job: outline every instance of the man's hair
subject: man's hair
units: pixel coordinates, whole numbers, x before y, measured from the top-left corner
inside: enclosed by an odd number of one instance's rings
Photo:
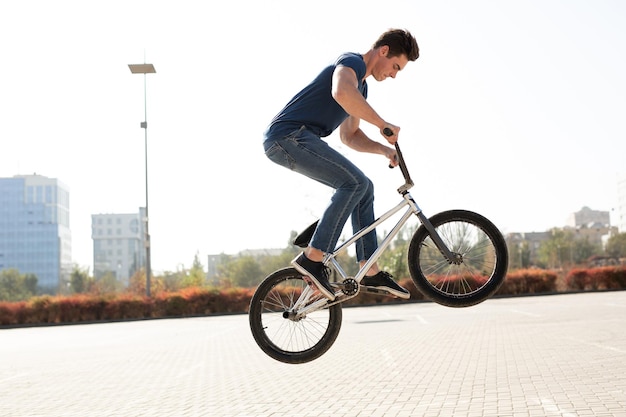
[[[390,29],[381,35],[371,48],[375,49],[385,45],[389,47],[388,57],[394,57],[399,56],[404,54],[408,59],[410,61],[415,61],[419,56],[419,48],[415,39],[408,30],[398,29]]]

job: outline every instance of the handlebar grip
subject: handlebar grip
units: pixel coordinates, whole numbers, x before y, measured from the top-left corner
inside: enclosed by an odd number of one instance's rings
[[[383,130],[383,134],[389,137],[393,135],[393,131],[390,128],[386,127]],[[391,164],[389,164],[389,168],[392,169],[395,167]],[[397,161],[397,156],[396,159]]]
[[[391,169],[392,169],[395,167],[391,164],[390,163],[388,167]],[[394,160],[397,161],[398,161],[397,155],[395,158],[394,156]]]

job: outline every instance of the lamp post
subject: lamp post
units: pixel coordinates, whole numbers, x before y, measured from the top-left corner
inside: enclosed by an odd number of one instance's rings
[[[145,135],[145,221],[145,240],[146,262],[146,293],[147,297],[151,297],[150,290],[151,266],[150,248],[151,244],[148,223],[149,223],[148,198],[148,154],[147,147],[148,143],[147,124],[147,111],[146,88],[146,74],[151,73],[157,73],[153,65],[153,64],[129,64],[130,71],[134,74],[143,74],[144,78],[144,120],[139,126],[144,129]]]

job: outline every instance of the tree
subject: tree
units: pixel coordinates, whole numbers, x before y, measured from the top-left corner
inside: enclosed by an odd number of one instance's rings
[[[382,255],[379,261],[379,267],[384,270],[390,273],[397,279],[401,279],[410,277],[408,265],[408,249],[413,235],[418,226],[414,225],[401,230],[399,233],[387,249]]]
[[[297,256],[297,251],[293,251],[286,248],[280,255],[270,256],[264,256],[257,259],[262,276],[265,277],[277,270],[283,268],[290,266],[290,262]]]
[[[84,293],[88,291],[94,281],[88,274],[88,270],[84,270],[80,269],[76,264],[70,276],[70,288],[73,293]]]
[[[575,239],[572,245],[571,262],[575,264],[580,264],[584,262],[594,255],[599,255],[603,252],[601,246],[590,242],[588,237],[584,237],[583,239]]]
[[[242,287],[250,287],[258,285],[263,280],[264,276],[257,261],[252,256],[245,256],[238,259],[234,266],[232,278],[233,282]]]
[[[615,258],[619,258],[626,257],[626,233],[620,233],[610,237],[607,242],[606,251],[607,255]]]
[[[0,300],[5,301],[23,301],[33,297],[36,293],[38,278],[33,274],[20,274],[17,269],[9,269],[0,271]]]
[[[23,284],[25,289],[28,295],[29,294],[36,295],[37,291],[37,289],[38,279],[36,275],[31,273],[27,273],[22,276]]]
[[[552,228],[550,238],[541,243],[538,252],[540,262],[545,266],[549,268],[561,268],[564,262],[568,261],[572,252],[573,235],[572,232],[567,232],[562,229],[556,228]]]
[[[229,258],[228,262],[221,264],[219,269],[222,279],[226,279],[232,285],[243,287],[249,287],[257,285],[264,277],[263,273],[257,261],[251,256],[241,256],[236,258]]]
[[[567,265],[571,266],[582,263],[593,255],[598,255],[602,253],[601,247],[597,244],[590,242],[588,237],[580,238],[576,238],[576,234],[571,230],[554,228],[549,239],[541,243],[538,252],[539,258],[543,265],[552,268],[560,268]]]
[[[193,263],[192,267],[183,279],[182,287],[200,287],[204,285],[206,279],[206,275],[204,271],[202,263],[200,262],[198,253],[196,253]]]
[[[116,276],[111,272],[106,272],[102,277],[95,281],[93,287],[93,291],[98,294],[114,294],[118,293],[121,289],[121,283],[118,281]]]
[[[530,241],[523,237],[517,234],[510,234],[505,237],[505,241],[509,255],[508,268],[511,270],[529,268],[531,264],[536,263],[536,259],[532,259],[532,254]]]
[[[186,272],[183,266],[183,269],[175,272],[165,271],[163,275],[162,280],[163,291],[168,292],[175,292],[181,289],[183,281],[186,276]]]
[[[138,270],[130,277],[128,286],[127,291],[133,294],[140,295],[146,295],[146,276],[145,269],[143,268]],[[151,294],[153,295],[163,291],[164,289],[163,278],[155,275],[156,274],[151,274],[150,282]]]

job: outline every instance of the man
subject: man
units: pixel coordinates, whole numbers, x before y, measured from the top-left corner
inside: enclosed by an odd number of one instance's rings
[[[371,139],[358,127],[361,120],[376,126],[386,141],[392,145],[397,141],[400,128],[384,120],[366,101],[368,92],[366,80],[369,76],[380,82],[389,77],[394,78],[410,61],[414,61],[420,56],[416,39],[407,30],[391,29],[381,35],[365,54],[344,53],[332,64],[328,66],[307,86],[292,98],[286,106],[274,117],[264,135],[264,147],[267,157],[274,162],[335,189],[335,193],[322,216],[307,248],[291,263],[299,272],[309,277],[323,295],[330,300],[335,300],[334,290],[329,283],[327,269],[322,262],[324,255],[334,250],[346,221],[350,216],[355,233],[374,222],[374,192],[372,183],[361,170],[320,138],[329,136],[338,126],[341,141],[349,147],[358,151],[384,155],[393,166],[397,165],[395,148]],[[386,290],[397,297],[410,298],[409,292],[397,284],[390,274],[379,270],[378,265],[374,263],[360,284]],[[357,260],[362,267],[377,248],[376,230],[374,230],[355,243]],[[382,132],[388,128],[393,134],[388,137]]]

